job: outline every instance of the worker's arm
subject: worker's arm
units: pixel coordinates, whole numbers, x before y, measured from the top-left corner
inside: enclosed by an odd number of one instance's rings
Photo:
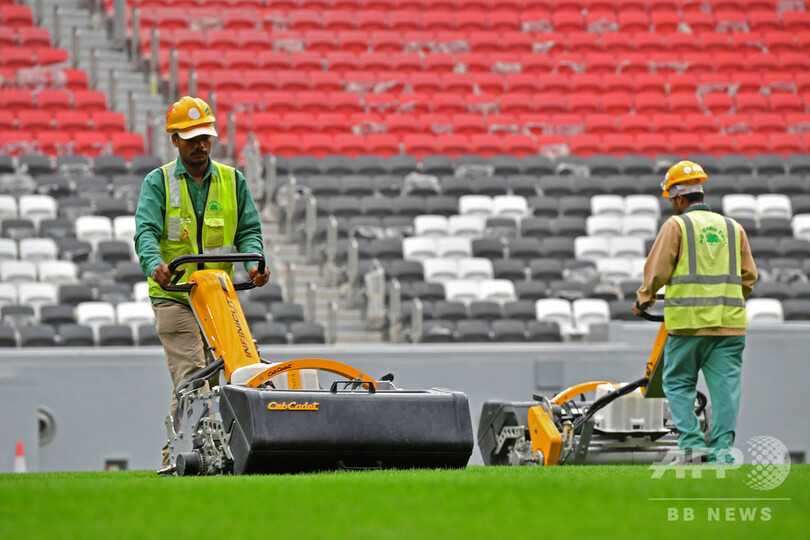
[[[263,245],[261,223],[257,208],[249,191],[247,183],[242,173],[236,170],[236,179],[238,220],[234,243],[238,253],[250,253],[255,252],[263,254]],[[265,268],[264,274],[258,274],[257,261],[250,261],[245,263],[245,268],[257,287],[265,284],[269,277],[269,267]]]
[[[740,227],[741,268],[742,288],[742,294],[746,299],[753,288],[754,283],[758,280],[758,272],[751,251],[746,232]]]
[[[644,309],[640,309],[635,306],[633,308],[634,313],[639,312],[654,304],[656,297],[656,292],[667,283],[675,268],[680,255],[682,236],[680,228],[675,220],[669,218],[662,226],[646,260],[644,267],[644,275],[642,285],[637,291],[637,303]]]
[[[140,266],[145,275],[156,279],[155,273],[159,266],[168,274],[168,268],[162,258],[159,247],[159,242],[163,231],[165,211],[165,190],[163,176],[161,169],[156,169],[147,175],[142,186],[135,217],[136,222],[135,249],[139,259]],[[166,266],[164,270],[161,265]],[[161,273],[158,277],[163,277]]]

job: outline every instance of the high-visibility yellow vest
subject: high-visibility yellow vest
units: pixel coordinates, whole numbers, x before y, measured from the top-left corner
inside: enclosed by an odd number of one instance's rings
[[[666,287],[664,307],[665,324],[668,329],[696,329],[714,327],[745,328],[747,324],[744,298],[742,292],[741,267],[740,225],[732,219],[709,211],[697,210],[673,217],[681,228],[683,245],[682,255]]]
[[[235,169],[213,161],[214,171],[211,175],[208,193],[202,218],[199,224],[189,192],[185,175],[176,175],[176,160],[162,167],[166,197],[166,206],[163,232],[159,243],[159,247],[163,260],[167,264],[180,255],[203,254],[225,254],[235,252],[234,241],[238,220],[237,212],[236,181]],[[149,296],[155,298],[168,298],[188,305],[187,293],[182,292],[171,292],[165,290],[149,276]],[[206,263],[204,264],[185,264],[178,267],[184,271],[179,282],[185,282],[193,271],[205,268],[226,270],[233,278],[233,263]]]

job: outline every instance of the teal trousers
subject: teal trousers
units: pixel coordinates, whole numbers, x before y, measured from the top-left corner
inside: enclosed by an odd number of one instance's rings
[[[673,421],[680,434],[678,445],[684,452],[709,450],[709,460],[713,462],[720,450],[728,450],[734,445],[735,429],[740,402],[742,357],[745,344],[745,336],[687,336],[669,335],[665,346],[663,380],[663,388],[669,402]],[[695,409],[696,389],[698,374],[701,369],[709,392],[712,406],[712,425],[708,449]]]

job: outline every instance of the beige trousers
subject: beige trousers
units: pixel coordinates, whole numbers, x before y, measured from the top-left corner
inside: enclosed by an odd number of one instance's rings
[[[170,415],[174,416],[177,400],[173,388],[181,381],[206,365],[205,343],[197,321],[190,307],[173,302],[162,301],[151,303],[156,319],[156,329],[165,351],[169,372],[173,385],[171,397]],[[164,467],[169,465],[167,446],[162,449]],[[209,390],[207,382],[202,391]]]

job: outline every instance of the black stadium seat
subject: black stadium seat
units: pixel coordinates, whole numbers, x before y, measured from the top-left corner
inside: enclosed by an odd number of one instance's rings
[[[53,327],[42,323],[41,325],[23,326],[18,329],[20,346],[23,347],[51,347],[56,345],[56,335]]]
[[[126,347],[134,345],[134,341],[132,329],[128,326],[120,325],[109,325],[105,326],[100,326],[98,334],[98,342],[99,346],[119,346]]]
[[[325,330],[323,326],[319,324],[307,322],[295,322],[290,325],[290,332],[293,344],[324,344],[326,341],[325,334]]]
[[[459,320],[456,324],[456,342],[488,342],[490,339],[490,329],[487,322],[480,320]]]

